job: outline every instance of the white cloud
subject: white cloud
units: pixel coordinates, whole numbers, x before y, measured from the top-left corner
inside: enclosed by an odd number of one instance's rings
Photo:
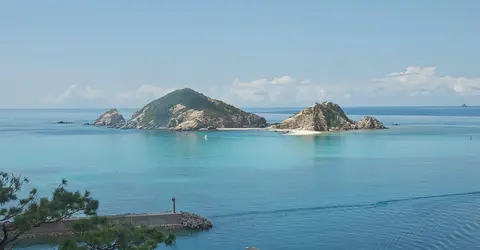
[[[262,78],[250,80],[235,79],[231,84],[225,85],[207,86],[205,94],[239,106],[303,106],[327,100],[337,102],[344,105],[377,105],[394,104],[399,105],[419,103],[436,105],[450,103],[475,101],[480,92],[480,78],[474,78],[447,76],[443,76],[438,73],[436,67],[418,67],[410,66],[404,71],[389,73],[382,77],[360,82],[350,82],[346,84],[328,84],[309,79],[300,79],[287,75],[270,78]],[[69,106],[76,107],[89,106],[140,107],[146,103],[170,93],[176,88],[145,84],[129,90],[122,91],[106,91],[90,86],[83,86],[72,84],[58,94],[44,99],[46,104],[54,106]]]
[[[58,103],[61,103],[71,98],[74,94],[74,93],[78,86],[76,84],[72,84],[74,85],[71,85],[54,100]]]
[[[243,82],[238,79],[235,79],[231,87],[230,91],[234,94],[236,98],[247,101],[260,102],[265,100],[265,95],[268,95],[268,92],[266,92],[266,86],[268,83],[267,79],[261,79],[255,80],[248,82]]]
[[[134,99],[142,101],[149,101],[163,96],[175,90],[174,88],[164,88],[146,84],[147,85],[142,85],[136,89],[134,90],[125,92],[117,93],[117,98],[122,99],[130,99],[134,100]]]
[[[464,95],[480,95],[480,78],[471,78],[469,79],[461,77],[455,79],[445,78],[442,80],[454,82],[452,84],[452,86],[453,90],[458,93]]]
[[[310,79],[307,79],[300,81],[300,84],[310,84],[312,81]]]
[[[296,94],[295,98],[295,102],[301,104],[309,105],[314,103],[315,102],[319,102],[325,100],[325,99],[328,95],[332,94],[331,90],[328,90],[329,86],[316,84],[305,84],[293,90],[289,90]]]
[[[146,97],[149,98],[153,97],[154,98],[158,98],[163,96],[173,91],[175,89],[171,88],[164,88],[151,85],[142,85],[136,90],[135,94],[138,98],[142,98]]]
[[[437,73],[436,67],[416,67],[410,66],[403,72],[396,72],[388,74],[384,77],[371,80],[378,85],[376,87],[384,92],[394,92],[398,94],[406,94],[411,96],[430,95],[441,93],[445,94],[450,92],[450,94],[455,93],[465,95],[480,95],[480,78],[468,78],[462,77],[442,76]]]
[[[43,104],[51,106],[60,106],[64,107],[69,106],[95,106],[99,107],[108,105],[118,107],[138,107],[148,102],[163,96],[174,90],[174,88],[164,88],[146,84],[142,85],[135,89],[122,92],[112,92],[107,96],[105,91],[91,86],[82,87],[82,86],[73,83],[57,96],[50,96],[43,99]]]
[[[308,105],[314,102],[326,100],[344,103],[376,103],[380,105],[389,103],[390,101],[401,104],[404,97],[403,104],[420,103],[426,103],[439,104],[439,98],[452,97],[457,97],[456,101],[462,101],[461,97],[480,95],[480,78],[473,78],[446,76],[439,75],[436,67],[422,67],[408,66],[406,70],[387,74],[383,77],[360,82],[351,82],[347,84],[320,84],[310,79],[302,79],[298,80],[289,75],[276,77],[272,79],[263,78],[249,81],[243,81],[236,79],[230,87],[231,96],[224,100],[241,105],[257,105],[261,106],[284,105]]]
[[[290,76],[283,76],[281,77],[276,77],[269,83],[276,85],[274,84],[283,85],[294,83],[296,82],[296,79]]]
[[[114,103],[119,106],[128,107],[139,107],[155,99],[157,99],[175,90],[175,88],[167,88],[155,86],[154,85],[144,84],[137,88],[132,90],[121,92],[117,92],[114,96],[115,98]]]
[[[339,88],[331,85],[323,84],[317,84],[308,79],[298,81],[294,78],[290,76],[279,76],[281,77],[276,77],[271,80],[265,78],[249,81],[242,81],[238,79],[235,80],[230,87],[229,91],[231,95],[228,101],[231,101],[242,105],[307,105],[334,96]]]
[[[96,89],[91,87],[92,86],[87,86],[83,91],[82,95],[86,98],[89,99],[99,99],[104,97],[104,91],[100,89]]]
[[[101,99],[104,97],[104,90],[96,89],[90,86],[83,88],[75,84],[71,84],[73,85],[68,86],[64,91],[57,96],[50,96],[43,99],[47,104],[65,104],[70,102],[74,102],[82,99],[86,99],[90,100]]]

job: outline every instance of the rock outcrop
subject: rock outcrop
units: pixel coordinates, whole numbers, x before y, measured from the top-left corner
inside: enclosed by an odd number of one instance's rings
[[[313,131],[338,131],[362,129],[385,129],[384,124],[372,117],[364,117],[359,122],[355,122],[348,118],[339,105],[331,102],[324,102],[322,103],[316,103],[312,106],[301,111],[285,120],[279,124],[271,126],[274,129],[289,129]]]
[[[376,118],[370,116],[366,116],[356,123],[357,129],[386,129],[386,128],[383,123],[376,119]]]
[[[213,226],[212,222],[207,219],[202,217],[199,215],[192,213],[184,212],[180,212],[182,213],[181,217],[180,222],[183,227],[188,229],[205,230],[212,228]]]
[[[100,118],[97,118],[93,124],[93,125],[98,126],[102,126],[113,127],[120,126],[120,125],[125,123],[125,120],[123,116],[119,113],[117,109],[110,109],[99,117]]]
[[[202,130],[210,130],[218,128],[252,128],[256,127],[261,128],[268,126],[265,118],[244,111],[221,101],[213,99],[188,88],[184,88],[170,93],[148,104],[138,111],[133,114],[132,118],[125,123],[115,127],[126,129],[167,129],[179,131]]]

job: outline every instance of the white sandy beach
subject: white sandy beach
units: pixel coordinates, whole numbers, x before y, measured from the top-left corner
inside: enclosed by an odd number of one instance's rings
[[[259,131],[267,131],[271,129],[265,128],[216,128],[216,130],[221,131],[246,131],[250,130]]]
[[[313,135],[325,133],[326,132],[314,131],[298,130],[286,129],[282,129],[264,128],[217,128],[217,130],[222,131],[267,131],[284,133],[287,135],[294,135],[298,136],[305,135]]]
[[[301,136],[304,135],[315,135],[324,133],[326,132],[314,131],[298,130],[291,130],[287,132],[287,135]]]

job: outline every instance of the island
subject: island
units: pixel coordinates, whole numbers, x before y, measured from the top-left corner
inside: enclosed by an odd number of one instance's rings
[[[124,123],[125,121],[124,117],[121,115],[117,109],[110,109],[103,114],[93,122],[93,125],[98,126],[102,126],[113,127]],[[90,125],[90,123],[86,123],[83,125]]]
[[[383,123],[371,116],[366,116],[356,122],[347,117],[339,105],[331,102],[316,103],[292,116],[280,123],[268,124],[265,118],[255,114],[244,111],[222,101],[211,98],[189,88],[184,88],[172,92],[158,99],[151,102],[133,114],[128,121],[115,109],[110,109],[93,122],[93,125],[122,129],[161,129],[179,131],[224,130],[247,130],[252,129],[285,132],[294,132],[306,134],[310,132],[329,132],[364,129],[374,130],[379,129],[386,129]]]
[[[368,116],[363,117],[360,121],[356,122],[347,117],[347,116],[338,104],[326,101],[321,103],[316,103],[310,107],[303,110],[285,120],[279,124],[271,126],[272,129],[306,131],[328,131],[332,132],[337,131],[355,130],[362,129],[386,129],[383,123],[379,121],[374,117]]]
[[[134,113],[132,118],[125,122],[116,109],[109,110],[101,116],[95,121],[94,125],[105,125],[112,127],[123,129],[165,129],[179,131],[206,130],[210,130],[218,128],[264,128],[268,126],[265,118],[242,110],[226,103],[206,96],[189,88],[184,88],[172,92],[148,104],[141,109]],[[116,116],[116,120],[111,118]]]

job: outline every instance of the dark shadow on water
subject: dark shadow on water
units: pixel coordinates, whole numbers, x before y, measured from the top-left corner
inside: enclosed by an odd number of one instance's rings
[[[391,205],[397,203],[428,199],[443,198],[449,198],[453,197],[466,196],[479,195],[480,191],[474,191],[472,192],[459,193],[423,196],[411,197],[395,199],[385,200],[372,203],[357,204],[332,205],[298,208],[282,209],[266,211],[249,211],[237,213],[227,214],[222,215],[210,216],[210,218],[226,218],[244,216],[263,214],[273,214],[294,212],[307,211],[312,211],[332,209],[339,209],[362,208],[374,208],[378,207]]]

